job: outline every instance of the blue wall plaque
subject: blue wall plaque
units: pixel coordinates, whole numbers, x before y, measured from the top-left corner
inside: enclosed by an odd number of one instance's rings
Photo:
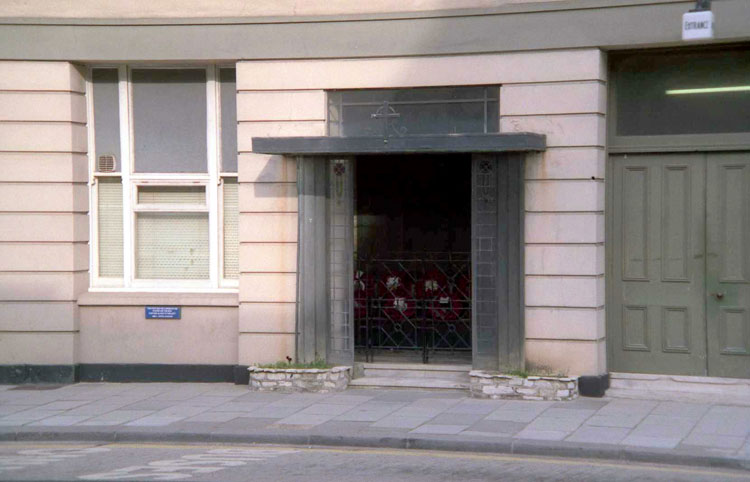
[[[145,306],[145,319],[181,319],[181,307],[169,306]]]

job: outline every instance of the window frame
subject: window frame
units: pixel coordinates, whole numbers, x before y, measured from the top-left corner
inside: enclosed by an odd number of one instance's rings
[[[630,58],[639,56],[643,57],[675,54],[680,55],[695,53],[722,52],[720,47],[703,46],[691,48],[687,47],[650,49],[646,50],[625,50],[611,53],[608,61],[607,112],[607,148],[610,153],[671,152],[708,151],[723,151],[746,150],[750,147],[750,130],[745,132],[725,133],[664,134],[660,135],[618,135],[617,128],[618,83],[620,82],[622,62]]]
[[[482,132],[465,132],[459,134],[493,134],[501,132],[500,125],[500,116],[501,84],[478,84],[476,85],[440,85],[405,87],[368,88],[364,89],[329,89],[325,91],[326,113],[326,135],[330,137],[356,137],[379,138],[383,137],[381,133],[370,135],[359,134],[353,135],[344,135],[345,122],[344,117],[344,107],[367,106],[377,109],[387,103],[388,106],[418,105],[437,106],[445,106],[453,104],[483,104],[483,127]],[[348,94],[387,92],[399,93],[409,91],[425,91],[439,89],[447,90],[470,89],[479,89],[483,89],[482,97],[472,97],[452,99],[432,97],[427,99],[419,100],[411,99],[390,101],[378,100],[344,101],[344,97]],[[433,132],[413,134],[407,132],[403,134],[388,132],[385,137],[415,137],[439,135],[445,135],[437,132]],[[489,104],[496,103],[497,123],[496,130],[490,130]],[[331,110],[335,107],[338,111],[336,120],[332,120]],[[496,97],[489,96],[490,92],[496,92]]]
[[[221,107],[219,74],[221,69],[236,69],[234,64],[161,64],[96,64],[88,66],[86,74],[86,88],[89,177],[90,291],[209,292],[238,292],[239,278],[224,278],[224,191],[225,179],[237,178],[237,172],[222,172],[221,128],[236,128],[236,126],[221,126]],[[206,69],[206,168],[206,173],[135,173],[134,149],[133,84],[132,79],[132,69]],[[209,277],[203,280],[155,279],[136,279],[136,217],[139,212],[159,212],[170,213],[181,212],[204,212],[208,213],[209,249]],[[92,72],[96,69],[118,69],[118,79],[119,131],[120,135],[119,173],[96,173],[96,156]],[[98,177],[119,177],[122,183],[123,201],[123,278],[99,277],[99,246]],[[177,206],[173,204],[155,205],[138,205],[137,198],[139,186],[199,186],[205,186],[206,207],[194,205]]]

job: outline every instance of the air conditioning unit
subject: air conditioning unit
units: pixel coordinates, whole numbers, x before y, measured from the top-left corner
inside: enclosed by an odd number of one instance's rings
[[[108,154],[106,155],[100,155],[97,160],[96,172],[109,173],[116,171],[116,159],[114,155]]]

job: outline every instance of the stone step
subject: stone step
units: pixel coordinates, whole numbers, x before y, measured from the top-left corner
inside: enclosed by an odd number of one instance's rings
[[[688,402],[702,402],[727,403],[750,406],[750,379],[740,379],[670,375],[618,373],[610,373],[610,387],[606,392],[606,397],[612,398],[664,400],[676,400]]]
[[[401,378],[412,379],[430,379],[445,380],[469,384],[469,373],[472,367],[469,365],[441,365],[419,364],[379,363],[359,363],[355,369],[355,375],[370,378],[390,378],[397,379]]]
[[[350,381],[349,388],[380,388],[405,389],[453,390],[468,391],[470,383],[440,378],[433,378],[419,377],[415,378],[401,377],[373,377],[369,376],[354,379]]]

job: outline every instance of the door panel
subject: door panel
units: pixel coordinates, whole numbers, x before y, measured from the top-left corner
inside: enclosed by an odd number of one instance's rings
[[[710,376],[750,378],[750,153],[717,153],[707,155],[707,244],[706,281],[708,294],[706,298],[708,346],[709,350],[708,371]]]
[[[474,155],[472,159],[472,218],[471,222],[472,236],[472,310],[473,326],[472,349],[473,365],[475,369],[499,370],[499,309],[497,282],[499,276],[498,233],[498,162],[496,156],[488,155]]]
[[[701,154],[674,154],[670,155],[633,155],[612,157],[613,216],[610,242],[612,246],[612,288],[615,296],[608,310],[613,371],[698,375],[706,375],[706,342],[704,302],[704,216],[705,156]]]
[[[478,369],[494,370],[505,369],[520,369],[524,367],[523,284],[523,202],[521,193],[523,182],[523,157],[519,154],[474,154],[472,158],[472,340],[473,368]]]

